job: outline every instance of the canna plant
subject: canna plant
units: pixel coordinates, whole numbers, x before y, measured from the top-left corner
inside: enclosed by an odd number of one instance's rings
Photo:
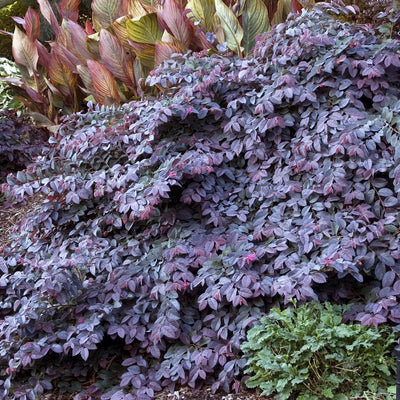
[[[55,39],[47,44],[40,43],[40,18],[38,13],[30,7],[23,18],[13,18],[23,29],[16,26],[13,35],[12,51],[22,75],[21,79],[9,78],[8,82],[34,114],[45,120],[47,124],[58,123],[60,115],[76,112],[84,108],[85,101],[90,100],[102,105],[120,104],[140,97],[143,93],[140,83],[141,78],[145,78],[153,68],[176,53],[180,53],[215,50],[218,44],[226,44],[226,48],[242,57],[251,54],[257,35],[270,29],[271,25],[283,21],[289,13],[299,11],[303,6],[296,0],[165,0],[161,2],[156,0],[92,0],[92,21],[87,20],[84,27],[79,24],[79,0],[61,0],[57,6],[57,14],[52,8],[48,0],[38,0],[41,15],[51,26]]]

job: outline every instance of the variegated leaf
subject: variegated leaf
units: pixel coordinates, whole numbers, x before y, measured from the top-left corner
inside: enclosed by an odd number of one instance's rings
[[[28,37],[33,41],[34,41],[39,37],[40,33],[40,19],[38,13],[30,7],[29,7],[25,14],[24,19],[24,25],[25,31]]]
[[[161,42],[163,41],[157,41],[155,44],[155,65],[159,65],[160,64],[164,61],[170,58],[172,54],[176,53],[180,53],[182,51],[177,46],[171,43]]]
[[[130,18],[137,19],[149,13],[150,11],[144,6],[140,0],[131,0],[128,4],[128,14]],[[150,12],[155,12],[156,10],[155,9]]]
[[[58,42],[54,42],[52,43],[51,44],[51,49],[64,64],[67,68],[68,68],[73,72],[77,73],[77,66],[83,62],[79,59],[71,52],[64,46]]]
[[[119,17],[128,14],[128,4],[127,0],[92,0],[92,17],[95,27],[99,31],[106,28],[112,25],[115,20]]]
[[[164,26],[172,36],[174,36],[177,40],[183,44],[184,48],[183,50],[187,50],[189,47],[193,37],[194,31],[192,23],[187,17],[183,8],[180,7],[179,3],[174,0],[165,0],[161,11],[159,11],[159,15],[163,22]]]
[[[132,83],[124,68],[127,62],[124,49],[122,45],[116,37],[106,30],[104,28],[100,33],[99,48],[101,59],[103,63],[112,74],[126,84],[131,87]]]
[[[223,29],[228,48],[240,54],[241,54],[241,44],[243,37],[244,32],[237,18],[231,9],[221,0],[215,0],[216,15],[218,16],[222,29]]]
[[[129,50],[128,37],[127,27],[126,24],[129,19],[129,18],[125,16],[117,19],[112,25],[112,29],[116,36],[124,47],[127,52]]]
[[[92,94],[95,93],[95,89],[94,89],[90,73],[88,67],[84,65],[78,65],[77,68],[78,73],[84,85],[84,88],[80,88],[88,94]]]
[[[99,40],[100,36],[99,32],[97,32],[87,37],[87,48],[93,59],[99,60],[100,58],[99,45]]]
[[[95,33],[95,32],[91,23],[89,20],[86,20],[85,25],[85,32],[89,35],[91,35]]]
[[[81,2],[81,0],[61,0],[57,7],[58,10],[60,15],[65,19],[67,19],[71,21],[77,22],[79,15],[79,6]]]
[[[88,51],[87,44],[88,35],[86,32],[80,25],[72,21],[67,21],[70,34],[71,42],[72,42],[71,51],[85,64],[86,60],[91,58],[94,56]]]
[[[49,64],[49,52],[45,46],[40,42],[37,39],[35,42],[36,49],[37,47],[39,57],[38,60],[38,64],[42,66],[47,69]]]
[[[129,42],[132,48],[140,62],[142,66],[148,70],[150,70],[154,68],[155,62],[155,44],[141,43],[139,43],[133,42],[129,40]]]
[[[195,21],[200,21],[201,26],[205,28],[206,32],[213,32],[213,17],[215,13],[215,5],[214,0],[189,0],[185,8],[191,11],[187,14],[189,18]]]
[[[35,44],[33,40],[32,40],[16,26],[14,32],[12,43],[12,52],[16,63],[26,67],[28,71],[31,77],[37,69],[37,65],[39,56],[38,51]]]
[[[114,103],[120,103],[120,98],[115,80],[111,73],[105,66],[98,62],[93,60],[88,60],[87,63],[93,86],[95,90],[94,96],[99,104],[104,104],[108,105]]]
[[[50,82],[65,96],[69,96],[73,93],[73,89],[76,84],[76,77],[67,66],[58,59],[58,58],[53,51],[51,55],[49,70],[49,74]]]
[[[156,8],[159,4],[159,0],[141,0],[143,4],[151,7]]]
[[[162,36],[162,31],[159,27],[156,13],[153,13],[145,15],[137,20],[129,20],[126,22],[128,37],[131,41],[141,43],[151,44],[155,44],[156,40],[160,40]]]
[[[296,13],[301,12],[302,8],[305,7],[308,9],[313,7],[314,4],[315,6],[315,0],[305,0],[307,1],[301,0],[291,0],[291,11],[292,13]]]
[[[59,28],[60,30],[59,24],[52,8],[48,0],[37,0],[40,10],[41,13],[47,21],[51,26],[53,31],[56,35],[57,38],[59,31]]]
[[[271,24],[271,25],[275,25],[284,22],[291,11],[292,0],[278,0],[277,4],[276,5],[275,13],[271,16],[270,14],[269,16]]]
[[[268,31],[270,27],[267,7],[265,5],[262,0],[246,0],[242,13],[242,24],[244,33],[243,40],[244,52],[245,56],[248,56],[252,50],[255,44],[255,40],[256,36],[264,32]]]

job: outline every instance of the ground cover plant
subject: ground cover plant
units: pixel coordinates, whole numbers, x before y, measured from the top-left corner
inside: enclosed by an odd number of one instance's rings
[[[250,387],[261,387],[263,396],[274,394],[275,400],[285,400],[291,397],[300,400],[315,400],[328,399],[345,400],[351,398],[360,398],[367,387],[375,395],[382,391],[387,392],[388,386],[395,384],[395,360],[392,353],[397,336],[394,330],[384,325],[377,327],[365,326],[354,323],[342,323],[343,316],[348,306],[335,305],[313,301],[300,306],[289,307],[283,310],[273,308],[268,315],[262,318],[259,324],[248,332],[247,340],[241,347],[247,359],[248,369],[244,372],[252,374],[245,384]]]
[[[357,13],[347,16],[348,20],[359,23],[376,26],[380,30],[384,31],[393,37],[399,38],[400,30],[400,23],[399,19],[400,15],[399,5],[397,0],[378,0],[371,3],[364,0],[343,0],[343,4],[352,5],[357,9]]]
[[[66,118],[52,139],[51,151],[18,175],[9,177],[2,187],[12,203],[26,200],[31,193],[41,191],[48,199],[21,223],[14,242],[4,250],[0,259],[0,383],[2,399],[31,399],[52,387],[81,393],[75,398],[150,399],[159,389],[181,384],[196,388],[207,382],[215,390],[236,390],[240,384],[246,361],[239,349],[248,329],[275,305],[296,298],[300,303],[313,299],[355,303],[347,317],[367,325],[400,322],[399,238],[400,227],[399,200],[400,176],[398,119],[399,107],[399,42],[376,35],[374,30],[346,24],[334,18],[340,6],[320,5],[296,19],[276,27],[256,43],[254,58],[243,59],[228,53],[175,55],[150,75],[146,84],[164,89],[162,97],[129,103],[118,108],[94,107]]]
[[[30,164],[44,151],[48,148],[48,144],[49,132],[45,129],[32,126],[29,120],[25,118],[16,116],[12,111],[2,110],[0,113],[0,182],[4,182],[9,173],[25,169]]]

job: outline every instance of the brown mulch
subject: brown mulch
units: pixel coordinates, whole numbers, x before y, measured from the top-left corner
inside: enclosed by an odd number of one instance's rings
[[[265,400],[272,399],[265,396],[261,396],[254,390],[243,388],[240,389],[238,393],[226,394],[221,393],[213,394],[212,395],[211,388],[205,387],[195,392],[193,392],[189,387],[184,387],[171,393],[166,388],[161,392],[155,394],[154,400],[254,400],[261,399]],[[45,394],[40,400],[72,400],[73,396],[62,395],[58,395],[50,392]]]
[[[218,394],[212,394],[211,389],[206,387],[196,392],[192,392],[190,388],[183,388],[173,393],[171,393],[165,390],[155,396],[155,400],[250,400],[263,399],[267,400],[267,397],[258,395],[256,391],[248,389],[241,388],[238,393],[226,394],[216,393]]]
[[[29,212],[34,210],[36,206],[43,202],[44,196],[42,193],[37,193],[32,196],[30,196],[27,203],[15,205],[12,207],[6,208],[4,204],[0,204],[0,249],[9,245],[11,241],[10,236],[16,226]]]

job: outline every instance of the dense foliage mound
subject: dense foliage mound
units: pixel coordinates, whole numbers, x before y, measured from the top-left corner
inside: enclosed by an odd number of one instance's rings
[[[0,181],[5,181],[5,177],[11,172],[15,172],[24,169],[39,155],[48,147],[48,143],[49,132],[42,128],[35,127],[26,120],[20,118],[10,111],[0,111]]]
[[[15,95],[7,83],[2,78],[11,77],[17,78],[21,76],[20,75],[16,64],[6,58],[0,57],[0,109],[17,109],[22,108],[23,104],[17,99],[16,99]]]
[[[377,395],[383,389],[386,393],[388,385],[395,385],[395,360],[392,353],[396,336],[395,331],[384,325],[378,327],[366,326],[355,323],[342,324],[342,316],[348,306],[313,301],[300,306],[289,307],[282,310],[273,308],[269,314],[261,319],[260,324],[248,331],[248,340],[241,345],[250,367],[244,372],[253,374],[245,383],[250,387],[259,387],[263,390],[262,395],[274,395],[274,400],[285,400],[289,398],[300,400],[318,400],[325,399],[342,400],[371,397],[365,396],[366,387],[373,394],[373,398],[382,398]]]
[[[358,12],[349,14],[345,17],[357,23],[371,25],[377,27],[381,32],[385,32],[391,36],[398,39],[400,34],[400,12],[399,5],[397,0],[375,0],[373,3],[366,0],[343,0],[344,4],[356,6],[355,7]]]
[[[158,100],[137,101],[118,108],[101,108],[68,117],[55,135],[54,146],[47,156],[3,185],[3,189],[19,201],[28,193],[40,190],[48,195],[46,202],[22,223],[17,237],[0,259],[0,312],[4,319],[0,326],[0,375],[3,398],[31,398],[54,385],[81,392],[78,398],[147,399],[163,386],[186,384],[194,388],[206,382],[227,391],[238,387],[246,360],[241,357],[240,345],[246,335],[246,329],[268,311],[271,305],[297,298],[301,302],[312,299],[356,302],[348,317],[374,326],[386,321],[400,321],[399,218],[400,156],[398,137],[400,42],[381,39],[371,31],[341,23],[330,16],[324,5],[274,29],[257,43],[254,59],[241,59],[222,54],[176,56],[148,77],[148,84],[163,88],[165,96]]]

